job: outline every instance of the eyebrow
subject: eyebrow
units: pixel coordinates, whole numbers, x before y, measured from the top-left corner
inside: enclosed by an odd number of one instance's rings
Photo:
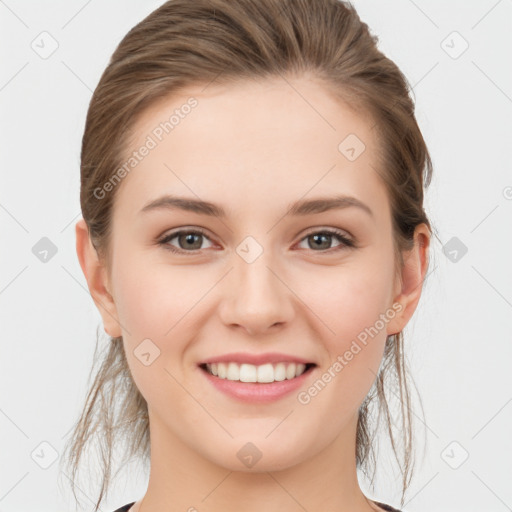
[[[293,203],[288,206],[288,214],[295,216],[303,216],[312,214],[316,214],[336,209],[344,209],[350,207],[355,207],[365,212],[372,217],[374,217],[372,210],[364,203],[352,196],[342,195],[338,196],[306,200],[300,200]],[[219,205],[206,201],[191,198],[181,197],[170,195],[165,195],[148,203],[141,209],[141,213],[145,213],[156,210],[166,210],[179,209],[193,212],[199,214],[211,216],[219,218],[226,218],[226,211]]]

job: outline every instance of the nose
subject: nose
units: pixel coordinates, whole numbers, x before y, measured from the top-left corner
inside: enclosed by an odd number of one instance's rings
[[[251,264],[235,255],[234,268],[225,281],[226,288],[223,292],[224,298],[219,307],[219,312],[221,319],[225,325],[231,328],[237,327],[243,329],[252,336],[266,333],[269,329],[289,323],[294,313],[292,296],[294,295],[286,285],[286,281],[279,271],[266,256],[265,252]]]

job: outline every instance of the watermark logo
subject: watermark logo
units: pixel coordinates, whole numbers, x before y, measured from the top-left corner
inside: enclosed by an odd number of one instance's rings
[[[349,161],[353,162],[365,151],[366,147],[362,140],[358,137],[355,134],[351,133],[339,144],[338,149]]]
[[[237,246],[236,250],[237,254],[249,264],[253,262],[263,253],[263,248],[252,236],[248,236]]]
[[[338,355],[334,363],[306,390],[301,391],[297,396],[298,402],[303,405],[309,404],[313,398],[317,396],[354,358],[368,343],[368,337],[374,338],[387,324],[391,320],[404,308],[400,303],[395,303],[385,313],[381,313],[378,320],[376,320],[372,326],[366,328],[357,335],[357,340],[352,340],[350,347],[342,355]]]
[[[55,255],[58,251],[57,246],[48,238],[43,236],[32,248],[32,252],[42,263],[46,263],[50,261]]]
[[[452,441],[441,453],[441,457],[444,462],[450,467],[455,470],[464,464],[469,457],[469,453],[467,451],[460,443],[456,441]]]
[[[31,47],[34,52],[42,59],[46,60],[58,49],[59,45],[58,41],[47,31],[43,31],[35,37],[31,43]]]
[[[42,441],[31,453],[31,457],[37,465],[43,469],[47,469],[57,460],[59,455],[57,451],[51,444],[46,441]]]
[[[442,41],[440,45],[443,50],[453,59],[457,59],[469,48],[469,44],[465,38],[457,31],[453,31]]]
[[[147,338],[142,341],[134,350],[134,355],[140,360],[143,365],[148,366],[152,364],[160,355],[161,352],[159,348],[151,339]]]
[[[443,245],[442,250],[443,254],[453,263],[458,263],[465,255],[468,251],[468,247],[457,237],[452,237],[447,243]]]
[[[237,456],[242,463],[249,468],[252,468],[262,457],[262,453],[252,442],[248,442],[237,452]]]
[[[152,150],[157,147],[158,143],[162,141],[166,135],[170,133],[185,119],[198,104],[197,98],[191,97],[186,103],[175,109],[173,114],[166,120],[157,125],[146,137],[145,141],[138,149],[133,151],[131,156],[121,165],[103,186],[94,189],[93,194],[96,199],[100,200],[106,197],[107,193],[111,192],[145,157],[149,155]]]

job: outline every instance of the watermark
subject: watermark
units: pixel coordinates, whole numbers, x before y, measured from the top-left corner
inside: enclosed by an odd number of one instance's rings
[[[458,31],[453,31],[441,41],[440,45],[443,50],[454,60],[459,58],[469,47],[469,43]]]
[[[306,405],[325,388],[327,384],[333,380],[349,363],[367,344],[369,340],[369,336],[373,339],[379,332],[383,330],[387,323],[395,317],[397,313],[401,312],[403,309],[402,303],[394,303],[386,312],[379,315],[379,319],[375,321],[371,327],[367,327],[357,335],[357,340],[352,341],[350,347],[342,355],[338,355],[336,359],[322,375],[306,390],[302,391],[297,395],[297,399],[302,405]]]
[[[132,155],[121,165],[103,186],[95,188],[93,192],[94,197],[99,200],[103,199],[107,193],[112,191],[148,154],[162,141],[164,137],[172,131],[198,104],[198,100],[192,96],[182,105],[174,110],[173,114],[166,120],[157,125],[146,138],[144,142],[138,149],[133,151]]]
[[[243,464],[249,468],[252,468],[262,457],[262,452],[251,442],[247,442],[237,453],[237,457]]]
[[[447,243],[443,245],[442,250],[443,254],[453,263],[458,263],[465,255],[468,251],[468,247],[457,237],[453,236]]]
[[[366,146],[362,140],[355,134],[351,133],[338,145],[338,149],[340,153],[344,155],[348,160],[352,162],[356,160],[365,150]]]
[[[57,451],[48,441],[43,441],[37,445],[30,454],[32,459],[38,464],[41,469],[47,469],[58,459],[59,455]]]
[[[161,352],[158,346],[150,339],[146,337],[141,343],[137,345],[133,352],[135,356],[144,366],[149,366],[160,356]]]
[[[59,48],[59,44],[57,40],[47,31],[43,31],[36,36],[33,40],[30,45],[33,51],[42,59],[46,60]]]
[[[455,470],[464,464],[469,457],[469,453],[459,442],[454,440],[449,445],[444,448],[440,455],[443,461],[451,468]]]
[[[41,262],[46,263],[52,259],[58,251],[57,247],[50,239],[46,237],[42,237],[32,248],[32,252]]]

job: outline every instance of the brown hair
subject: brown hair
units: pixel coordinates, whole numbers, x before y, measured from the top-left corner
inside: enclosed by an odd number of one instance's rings
[[[397,66],[377,49],[378,38],[372,35],[351,4],[335,0],[172,0],[162,5],[129,31],[117,47],[92,96],[87,114],[81,154],[81,207],[92,243],[110,269],[109,244],[112,212],[115,190],[98,200],[94,191],[103,186],[121,165],[130,142],[130,131],[139,115],[150,106],[187,86],[265,77],[313,75],[330,91],[362,112],[370,114],[379,137],[379,161],[375,168],[386,185],[391,206],[397,276],[403,264],[402,251],[413,248],[415,227],[421,223],[431,227],[423,206],[423,187],[431,184],[432,164],[426,145],[416,121],[407,81]],[[126,442],[124,463],[134,457],[147,462],[149,458],[149,436],[147,404],[133,381],[127,364],[122,340],[114,337],[99,357],[97,344],[90,376],[95,375],[82,413],[66,446],[73,490],[77,471],[88,444],[98,435],[103,472],[101,489],[96,505],[97,511],[110,484],[113,449],[122,442]],[[371,467],[375,470],[374,436],[383,411],[395,457],[402,473],[402,503],[412,475],[413,453],[411,405],[402,333],[387,337],[382,364],[374,384],[359,410],[356,441],[356,464],[367,476]],[[398,454],[389,399],[398,398],[400,422],[397,428],[402,436],[402,455]],[[376,398],[378,405],[378,419],[372,424],[369,419]]]

